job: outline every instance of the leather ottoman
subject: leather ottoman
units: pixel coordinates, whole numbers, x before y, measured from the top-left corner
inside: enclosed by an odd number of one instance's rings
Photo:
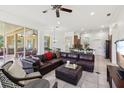
[[[80,79],[82,75],[82,67],[78,65],[79,66],[75,69],[66,68],[65,65],[65,64],[61,66],[56,69],[55,72],[56,78],[63,80],[72,84],[77,85],[77,84]]]

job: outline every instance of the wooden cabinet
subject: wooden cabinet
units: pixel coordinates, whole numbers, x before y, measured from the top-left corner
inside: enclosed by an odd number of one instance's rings
[[[81,48],[82,47],[81,43],[81,39],[79,39],[77,35],[74,35],[74,48]]]
[[[112,56],[112,44],[111,40],[106,40],[106,59],[110,59],[111,62]]]
[[[106,40],[106,59],[109,59],[110,57],[110,41],[108,40]]]
[[[124,88],[124,79],[120,79],[118,75],[118,71],[120,68],[116,66],[112,66],[108,65],[107,68],[107,80],[109,83],[111,89],[113,86],[112,82],[113,83],[114,82],[115,87],[120,88]]]

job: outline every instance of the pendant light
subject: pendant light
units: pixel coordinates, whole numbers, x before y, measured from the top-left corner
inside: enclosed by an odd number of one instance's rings
[[[34,38],[37,34],[36,35],[35,31],[33,31],[32,35]]]

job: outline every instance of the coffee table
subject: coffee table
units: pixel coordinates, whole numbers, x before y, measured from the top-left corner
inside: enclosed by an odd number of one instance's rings
[[[78,85],[77,84],[80,79],[82,75],[82,67],[78,65],[76,69],[72,69],[68,68],[65,67],[65,64],[61,66],[56,69],[55,72],[56,78],[63,80],[74,85]]]

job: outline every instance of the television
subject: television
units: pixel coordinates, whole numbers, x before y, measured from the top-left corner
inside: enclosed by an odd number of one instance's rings
[[[117,63],[119,66],[119,71],[118,69],[117,73],[120,79],[124,79],[124,38],[123,40],[119,40],[115,42],[116,46],[116,55]]]

